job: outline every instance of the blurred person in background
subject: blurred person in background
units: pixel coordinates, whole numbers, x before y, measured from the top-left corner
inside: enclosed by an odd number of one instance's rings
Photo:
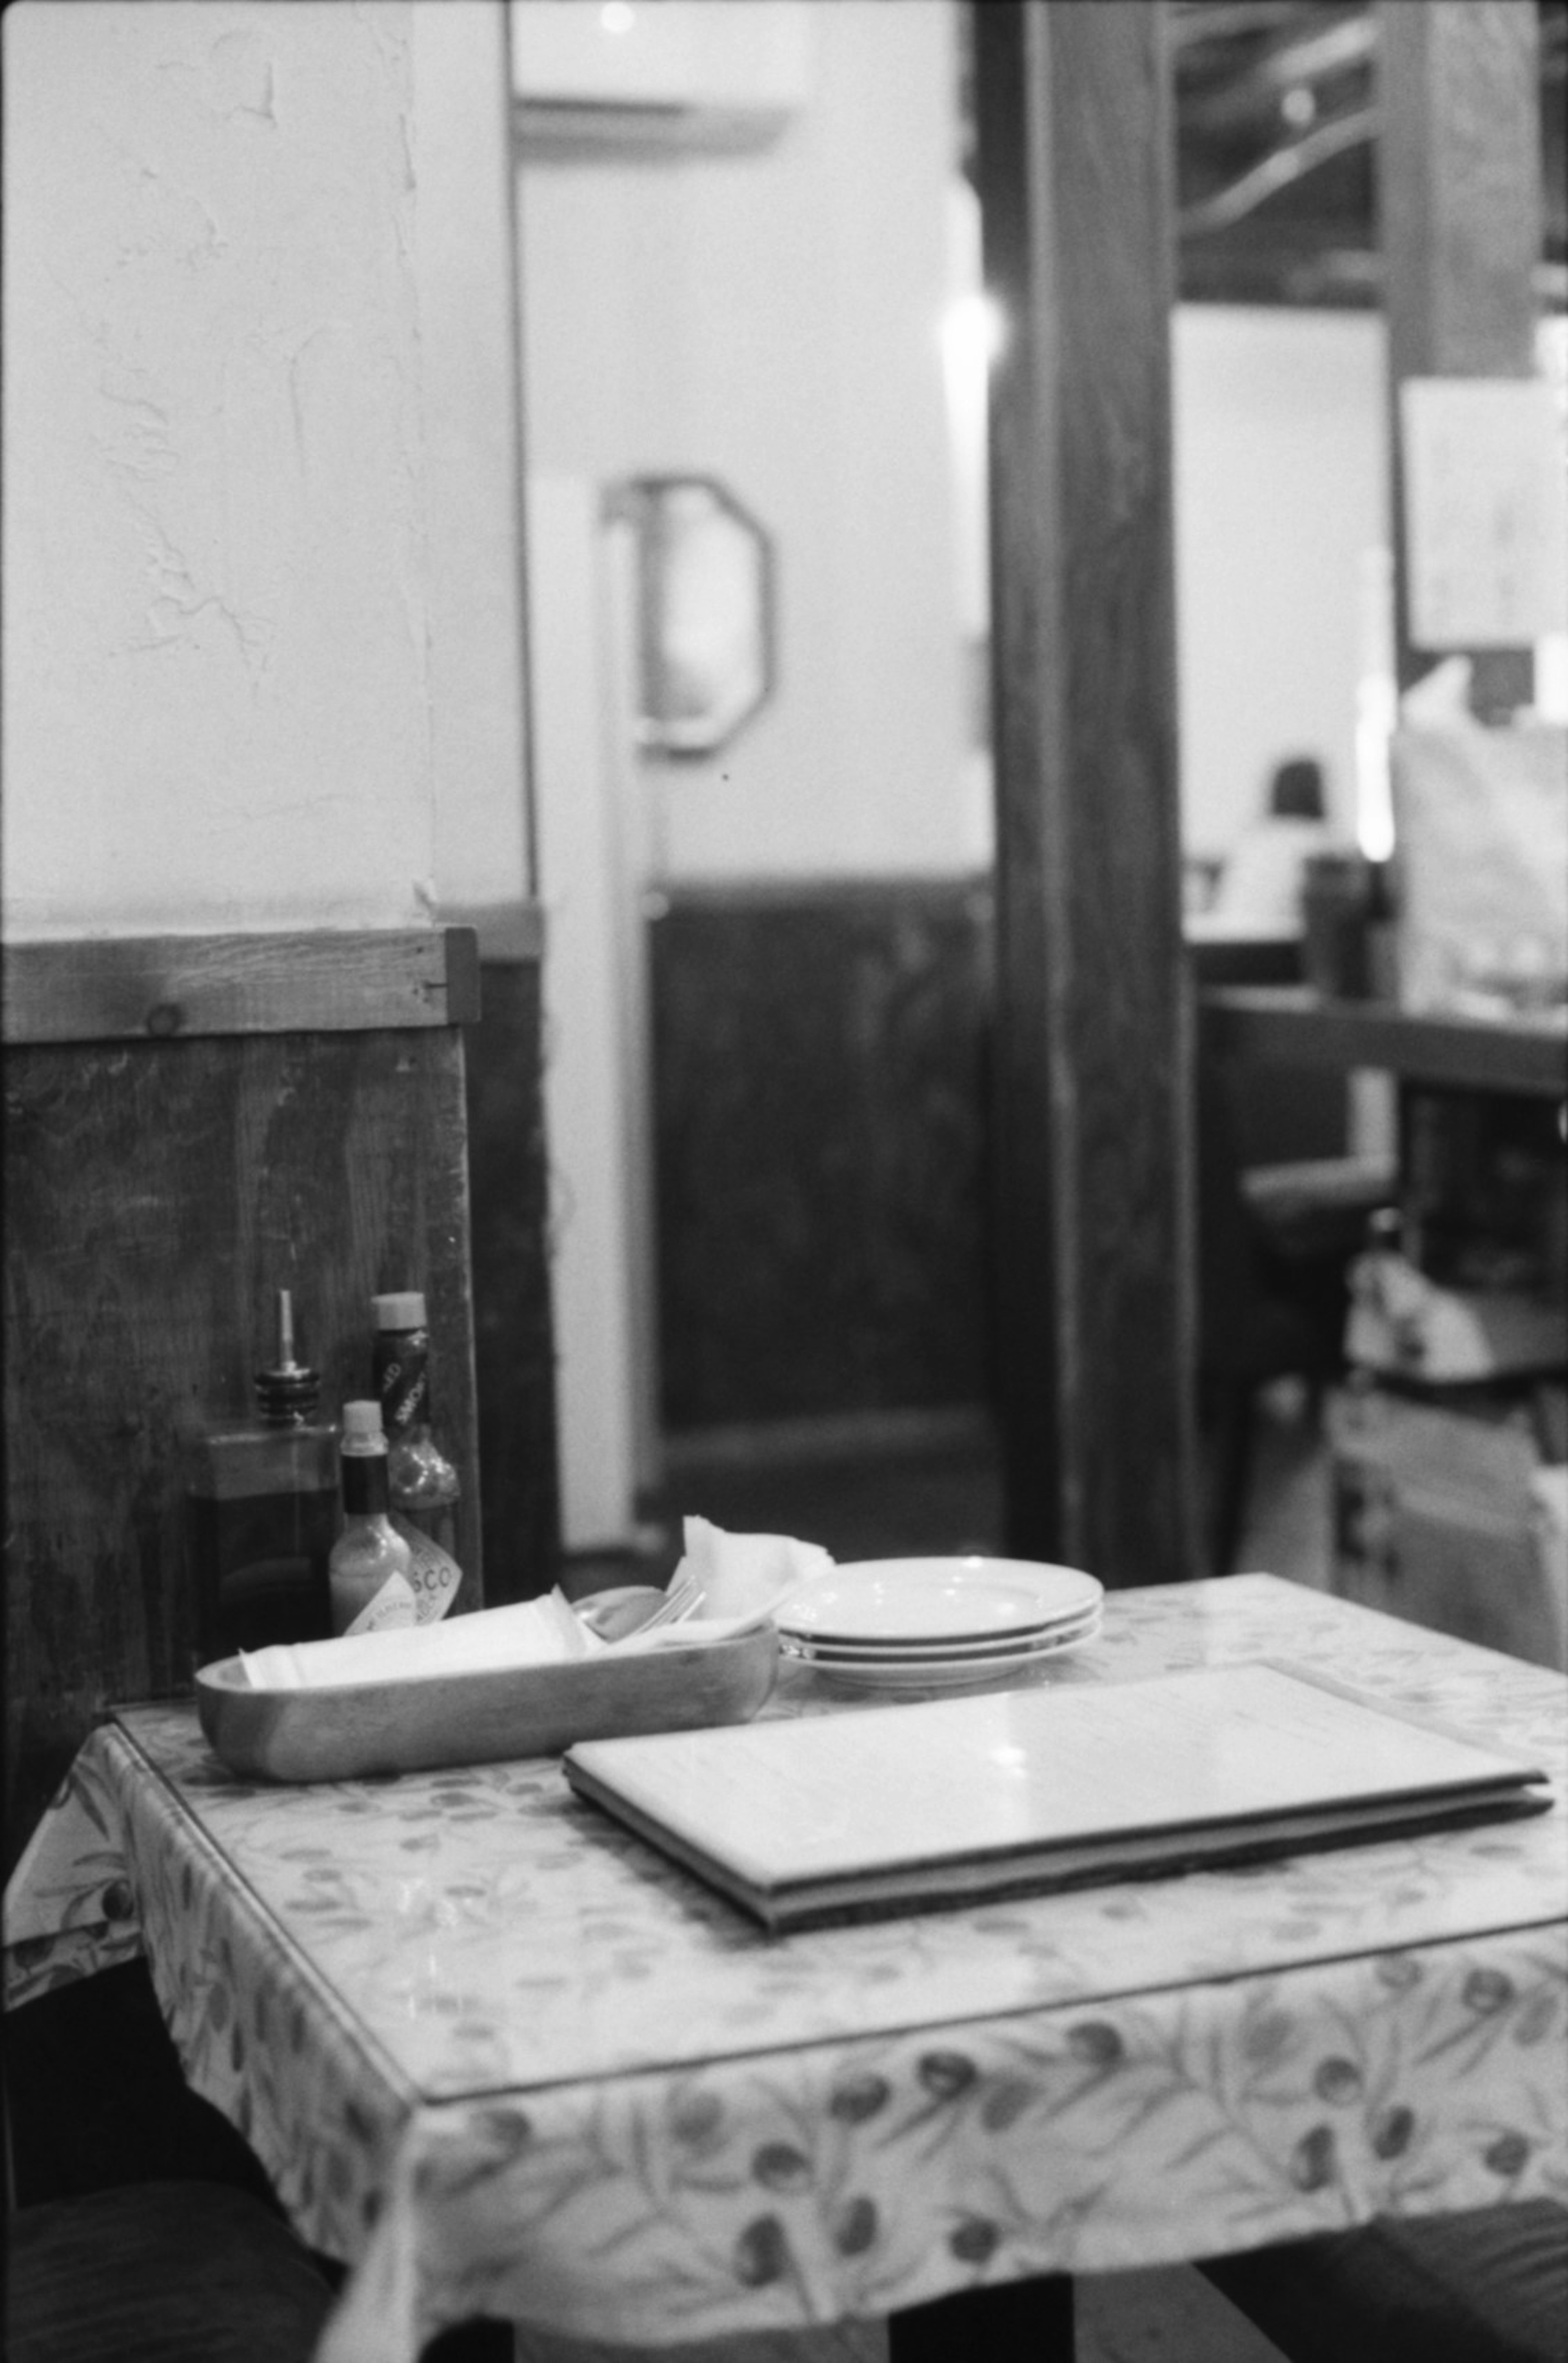
[[[1271,777],[1266,813],[1244,830],[1223,864],[1210,907],[1211,919],[1221,920],[1246,933],[1291,933],[1301,929],[1307,864],[1314,856],[1337,849],[1337,841],[1328,821],[1323,765],[1312,757],[1295,757],[1280,763]]]

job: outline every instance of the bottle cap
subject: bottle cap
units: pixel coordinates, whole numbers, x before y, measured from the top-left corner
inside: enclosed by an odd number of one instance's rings
[[[350,1400],[342,1404],[342,1446],[344,1449],[360,1450],[385,1448],[380,1403],[373,1400]]]
[[[385,1330],[406,1330],[425,1327],[427,1321],[426,1299],[421,1292],[401,1292],[373,1295],[372,1304],[377,1327]]]
[[[278,1291],[278,1348],[276,1363],[255,1373],[253,1382],[259,1407],[269,1421],[300,1426],[319,1403],[320,1372],[295,1359],[291,1291]]]

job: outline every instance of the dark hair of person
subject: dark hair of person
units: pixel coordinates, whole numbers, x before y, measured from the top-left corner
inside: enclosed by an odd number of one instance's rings
[[[1275,816],[1319,820],[1325,817],[1324,775],[1321,764],[1315,758],[1293,758],[1280,764],[1273,775],[1270,794],[1270,810]]]

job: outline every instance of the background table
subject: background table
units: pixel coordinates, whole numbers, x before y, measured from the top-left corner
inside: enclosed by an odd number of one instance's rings
[[[955,2289],[1043,2272],[1085,2273],[1246,2247],[1368,2219],[1568,2193],[1568,1941],[1562,1815],[1300,1857],[1295,1861],[769,1938],[723,1901],[569,1793],[557,1764],[537,1760],[297,1791],[238,1782],[208,1753],[187,1707],[129,1708],[92,1737],[13,1881],[6,1935],[12,2001],[143,1947],[190,2080],[248,2136],[312,2245],[356,2261],[329,2351],[396,2363],[439,2323],[490,2312],[601,2338],[653,2343],[888,2313]],[[1110,1596],[1103,1638],[1040,1673],[1046,1684],[1134,1680],[1176,1666],[1283,1655],[1528,1749],[1564,1774],[1562,1678],[1260,1575]],[[834,1705],[804,1670],[790,1670],[770,1713],[818,1713]]]
[[[1561,1099],[1568,1093],[1568,1032],[1549,1021],[1509,1020],[1412,1012],[1381,1002],[1329,1001],[1307,987],[1225,984],[1206,990],[1202,999],[1214,1046],[1221,1055],[1330,1067],[1342,1071],[1362,1069],[1386,1071],[1406,1082],[1465,1090]]]

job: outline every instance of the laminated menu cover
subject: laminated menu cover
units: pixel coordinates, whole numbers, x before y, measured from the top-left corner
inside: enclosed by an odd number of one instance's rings
[[[1177,1871],[1547,1808],[1541,1769],[1506,1751],[1408,1716],[1294,1667],[1254,1662],[1169,1674],[1126,1684],[1038,1687],[727,1728],[579,1743],[563,1758],[572,1786],[779,1932],[848,1918]]]

